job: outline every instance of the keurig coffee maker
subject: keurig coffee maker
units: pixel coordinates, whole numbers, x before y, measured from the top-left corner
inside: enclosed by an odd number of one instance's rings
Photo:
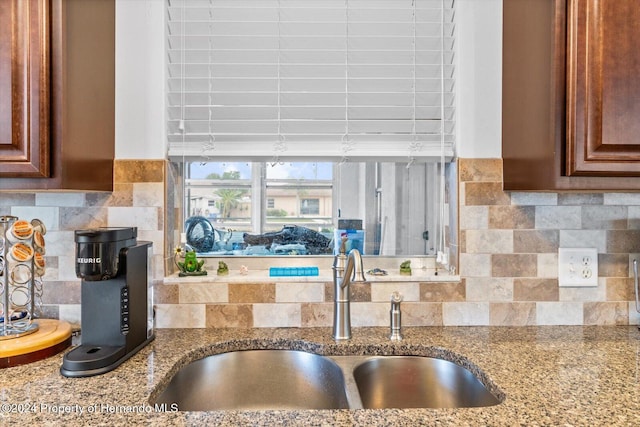
[[[136,353],[154,338],[153,321],[153,298],[151,278],[151,266],[152,242],[137,241],[137,228],[103,228],[75,231],[76,255],[76,274],[81,280],[81,345],[64,355],[61,371],[62,375],[69,377],[83,377],[101,374],[111,371]]]

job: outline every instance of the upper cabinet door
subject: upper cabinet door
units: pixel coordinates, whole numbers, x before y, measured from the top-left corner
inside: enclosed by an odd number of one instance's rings
[[[640,176],[640,0],[569,0],[567,7],[567,54],[566,69],[567,73],[566,158],[566,175],[571,176]]]
[[[0,0],[0,177],[48,177],[50,173],[50,40],[50,2],[46,0]]]

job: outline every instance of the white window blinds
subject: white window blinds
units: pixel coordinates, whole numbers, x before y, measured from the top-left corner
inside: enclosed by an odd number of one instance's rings
[[[249,160],[289,159],[313,157],[328,160],[354,160],[377,159],[400,160],[451,157],[453,153],[455,121],[454,96],[455,0],[167,0],[168,92],[167,126],[169,156],[184,158],[237,158]]]

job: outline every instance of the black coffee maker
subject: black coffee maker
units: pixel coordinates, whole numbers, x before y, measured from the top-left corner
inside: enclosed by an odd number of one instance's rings
[[[62,375],[69,377],[84,377],[106,373],[114,369],[154,339],[153,318],[153,299],[151,273],[152,242],[137,241],[137,228],[103,228],[75,231],[76,255],[76,274],[81,280],[81,344],[63,356],[63,362],[60,370]]]

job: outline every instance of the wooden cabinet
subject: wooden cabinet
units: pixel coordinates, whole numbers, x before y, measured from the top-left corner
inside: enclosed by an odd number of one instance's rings
[[[115,0],[0,0],[0,190],[63,190],[112,191],[115,123]]]
[[[636,41],[640,38],[640,3],[636,0],[505,0],[503,6],[504,31],[503,38],[503,146],[504,188],[508,190],[640,190],[640,54]]]
[[[0,174],[4,177],[18,176],[25,177],[48,177],[50,173],[49,150],[50,72],[50,29],[49,24],[50,8],[46,0],[1,0],[0,5],[0,159],[2,163]]]
[[[567,12],[567,102],[566,173],[570,176],[626,176],[640,176],[640,50],[637,45],[640,38],[640,2],[636,0],[569,0]]]

